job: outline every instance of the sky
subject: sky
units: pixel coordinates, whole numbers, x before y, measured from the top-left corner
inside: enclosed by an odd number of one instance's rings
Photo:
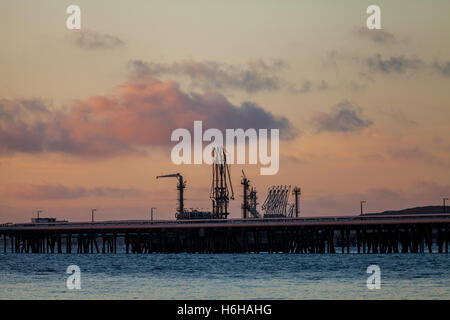
[[[91,208],[97,208],[96,220],[149,219],[152,206],[158,219],[173,219],[176,206],[176,179],[156,179],[156,175],[180,172],[187,182],[185,207],[210,209],[209,189],[211,184],[210,167],[206,165],[173,165],[170,155],[175,143],[170,141],[170,133],[177,128],[192,129],[194,120],[202,120],[206,128],[278,128],[280,132],[280,167],[277,175],[260,175],[260,165],[231,165],[231,176],[236,197],[231,203],[231,218],[241,217],[241,169],[258,191],[258,203],[263,203],[271,185],[301,186],[301,216],[359,215],[361,199],[366,201],[365,211],[372,212],[426,205],[442,205],[442,198],[450,196],[450,26],[448,1],[234,1],[49,1],[0,0],[0,222],[25,222],[42,210],[41,215],[74,221],[89,221]],[[68,30],[66,9],[71,3],[81,7],[81,30]],[[381,8],[381,30],[368,30],[366,8],[373,3]]]

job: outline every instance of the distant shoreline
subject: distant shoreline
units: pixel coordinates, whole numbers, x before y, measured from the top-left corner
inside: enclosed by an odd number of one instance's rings
[[[424,206],[422,207],[416,207],[398,210],[390,210],[377,213],[367,213],[363,214],[364,216],[379,215],[384,215],[403,214],[407,215],[412,214],[432,214],[450,212],[450,208],[442,206]]]

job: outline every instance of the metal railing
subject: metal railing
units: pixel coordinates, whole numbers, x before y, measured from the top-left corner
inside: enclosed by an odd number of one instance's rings
[[[87,222],[54,222],[32,223],[10,223],[0,224],[1,229],[29,228],[40,227],[68,227],[70,228],[83,227],[121,226],[131,226],[166,225],[183,225],[206,224],[223,224],[232,225],[239,224],[284,223],[296,223],[307,222],[311,223],[318,222],[351,222],[374,221],[412,220],[435,219],[450,219],[450,214],[439,213],[435,214],[420,214],[398,215],[342,216],[303,217],[299,218],[292,218],[288,217],[278,218],[259,218],[237,219],[203,219],[181,220],[130,220]]]

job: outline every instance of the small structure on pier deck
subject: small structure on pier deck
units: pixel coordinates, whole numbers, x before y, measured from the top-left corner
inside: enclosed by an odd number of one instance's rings
[[[66,220],[58,220],[55,218],[44,218],[38,217],[40,218],[31,218],[31,223],[36,224],[40,223],[38,224],[51,223],[49,224],[58,223],[68,223],[68,221]]]

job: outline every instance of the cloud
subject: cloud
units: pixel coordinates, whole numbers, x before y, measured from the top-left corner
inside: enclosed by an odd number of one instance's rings
[[[404,113],[401,109],[393,107],[387,106],[381,106],[383,107],[378,107],[378,110],[380,114],[390,120],[394,121],[396,125],[401,125],[409,127],[413,127],[418,125],[417,121],[411,119],[406,115]]]
[[[292,94],[304,94],[316,90],[325,90],[329,89],[328,83],[324,80],[317,84],[314,84],[308,80],[304,81],[300,87],[294,84],[279,78],[278,74],[289,67],[287,63],[281,59],[273,60],[269,63],[260,58],[255,60],[251,60],[245,65],[237,65],[222,63],[214,61],[204,61],[186,60],[169,64],[161,63],[147,62],[140,60],[131,60],[127,66],[131,79],[142,79],[166,76],[188,76],[191,88],[198,88],[204,91],[219,90],[242,90],[248,93],[255,93],[265,91],[278,91],[283,89]]]
[[[310,162],[306,160],[295,155],[282,155],[281,157],[281,161],[284,162],[284,161],[289,162],[295,165],[302,165],[307,164]]]
[[[393,34],[380,29],[374,29],[370,30],[366,27],[362,27],[358,29],[353,33],[358,37],[367,39],[377,44],[383,45],[387,45],[399,43],[404,43],[404,41],[401,41]]]
[[[338,61],[341,57],[336,50],[333,50],[326,52],[325,58],[323,60],[323,66],[337,70],[338,70]]]
[[[450,194],[450,185],[442,185],[438,183],[431,181],[425,181],[421,180],[423,181],[417,181],[413,184],[413,188],[415,189],[418,194],[429,194],[430,198],[443,197],[448,197]],[[438,199],[436,200],[440,200],[442,199]]]
[[[438,72],[441,75],[445,77],[450,77],[450,61],[447,61],[442,64],[438,62],[435,62],[433,65],[434,70]]]
[[[299,133],[287,118],[276,116],[252,102],[244,102],[239,106],[234,105],[222,95],[214,92],[200,94],[183,92],[174,81],[163,82],[156,79],[147,79],[140,81],[125,83],[115,88],[111,94],[102,96],[93,96],[85,100],[76,101],[70,110],[64,111],[52,111],[41,104],[38,108],[32,108],[22,101],[3,100],[0,104],[0,154],[10,154],[16,152],[36,153],[45,152],[57,152],[78,155],[100,156],[101,157],[122,154],[145,153],[145,147],[171,144],[170,137],[173,130],[179,128],[191,129],[195,120],[203,120],[203,129],[216,128],[223,130],[227,128],[255,128],[280,129],[280,139],[294,139]]]
[[[446,160],[442,160],[432,154],[428,153],[417,147],[409,147],[405,148],[400,148],[390,149],[388,152],[392,159],[400,160],[417,161],[426,162],[424,163],[439,166],[447,168],[450,168],[450,161]]]
[[[396,73],[401,74],[405,73],[409,71],[417,71],[421,69],[425,66],[424,62],[420,59],[414,58],[408,58],[401,56],[395,56],[385,59],[384,60],[380,54],[376,54],[375,56],[365,59],[365,63],[370,70],[374,72],[387,73]]]
[[[313,118],[313,122],[318,132],[350,132],[359,131],[372,125],[373,122],[364,118],[362,108],[348,101],[344,100],[333,107],[333,110],[329,113],[317,113]]]
[[[317,84],[313,84],[311,81],[305,80],[302,85],[299,87],[291,83],[288,87],[288,92],[296,95],[309,93],[313,91],[322,91],[330,89],[330,87],[328,83],[324,80]]]
[[[263,91],[275,91],[280,89],[281,85],[281,81],[275,74],[287,67],[287,63],[282,60],[275,60],[270,63],[266,63],[263,59],[249,61],[247,65],[242,66],[216,62],[214,61],[202,61],[186,60],[169,64],[160,63],[146,62],[139,60],[133,60],[128,63],[128,68],[133,79],[137,79],[158,77],[167,75],[170,76],[185,76],[189,77],[192,86],[206,90],[237,89],[252,93]]]
[[[24,184],[12,184],[4,186],[4,190],[3,192],[10,196],[20,198],[36,200],[48,200],[71,199],[75,199],[87,197],[111,197],[115,198],[120,197],[140,197],[145,193],[140,190],[132,188],[122,188],[100,187],[95,188],[73,187],[69,187],[62,185],[46,185]]]
[[[387,210],[397,210],[419,206],[438,205],[442,205],[442,197],[450,195],[450,184],[443,185],[430,181],[418,181],[406,186],[404,189],[394,189],[383,187],[376,187],[354,193],[340,194],[324,194],[318,197],[303,202],[302,212],[306,216],[331,215],[359,215],[360,207],[360,200],[367,200],[364,209],[364,213],[370,213],[381,212]]]
[[[36,153],[42,151],[45,136],[47,127],[47,123],[52,114],[52,110],[44,101],[36,99],[18,99],[14,100],[0,99],[0,154],[5,153],[9,150],[14,150],[18,152]]]
[[[83,49],[93,50],[104,49],[111,49],[124,46],[126,44],[122,40],[115,36],[107,34],[100,33],[96,31],[90,30],[82,30],[78,31],[74,31],[72,39],[77,46]]]
[[[372,153],[370,154],[362,155],[361,158],[362,159],[365,161],[384,161],[385,159],[385,158],[382,154],[376,153]]]
[[[358,82],[351,80],[350,84],[355,91],[365,88],[368,84],[361,84],[361,79],[371,82],[375,81],[374,76],[376,73],[381,74],[404,74],[419,73],[431,75],[436,74],[445,77],[450,77],[450,61],[438,61],[430,62],[418,57],[408,57],[401,55],[388,56],[384,57],[380,53],[370,56],[362,57],[358,56],[354,56],[337,52],[335,49],[326,53],[323,63],[324,67],[334,69],[337,75],[339,74],[339,66],[344,63],[361,66],[356,75],[360,76]]]
[[[298,87],[294,85],[292,85],[289,87],[289,91],[294,94],[302,94],[309,93],[312,89],[312,83],[309,81],[304,81],[301,87]]]

